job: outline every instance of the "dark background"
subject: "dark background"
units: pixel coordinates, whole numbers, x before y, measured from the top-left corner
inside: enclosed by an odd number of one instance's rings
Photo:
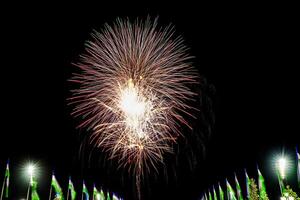
[[[144,18],[148,15],[154,17],[159,16],[159,24],[163,26],[172,23],[176,28],[176,33],[182,35],[190,49],[190,53],[195,56],[194,62],[200,73],[217,91],[211,97],[216,121],[211,138],[206,140],[206,154],[193,170],[188,170],[184,167],[177,167],[176,178],[165,178],[149,179],[144,199],[198,199],[203,191],[220,181],[224,187],[226,176],[233,185],[233,175],[234,171],[243,182],[243,169],[247,168],[250,177],[256,177],[256,163],[260,166],[262,172],[267,180],[267,188],[273,200],[278,197],[278,187],[272,167],[274,156],[286,150],[294,163],[294,148],[299,144],[298,111],[298,87],[299,47],[296,14],[292,9],[292,5],[287,7],[282,5],[214,4],[163,5],[152,2],[151,4],[116,4],[111,5],[97,4],[78,4],[75,9],[72,5],[19,5],[1,6],[1,64],[1,108],[0,159],[0,169],[4,172],[6,159],[11,158],[11,183],[13,196],[16,200],[26,195],[26,180],[20,178],[22,166],[28,161],[37,162],[40,167],[39,188],[42,199],[46,199],[49,189],[51,169],[55,169],[57,178],[66,191],[68,175],[72,175],[78,194],[82,178],[86,179],[87,184],[91,190],[94,181],[105,190],[114,191],[128,199],[133,198],[134,184],[130,178],[122,178],[124,171],[96,165],[91,166],[83,162],[79,149],[84,132],[76,129],[77,121],[72,118],[66,100],[69,96],[72,84],[67,81],[76,68],[71,63],[77,61],[79,55],[84,49],[84,42],[90,38],[90,34],[93,29],[100,30],[105,22],[112,23],[116,17]],[[295,186],[295,173],[290,174],[290,183]]]

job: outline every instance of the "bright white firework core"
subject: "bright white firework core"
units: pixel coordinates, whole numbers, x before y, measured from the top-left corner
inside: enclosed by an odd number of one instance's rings
[[[144,138],[146,136],[144,131],[147,125],[147,119],[149,119],[149,113],[150,115],[152,109],[152,105],[151,101],[147,100],[140,92],[138,88],[136,88],[131,78],[129,80],[126,88],[121,89],[120,102],[120,107],[124,114],[126,126],[130,131],[132,133],[140,139]]]

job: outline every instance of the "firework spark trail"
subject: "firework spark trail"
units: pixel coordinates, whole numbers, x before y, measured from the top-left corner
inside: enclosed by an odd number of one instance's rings
[[[174,37],[174,31],[172,25],[162,29],[157,26],[157,19],[152,23],[150,19],[138,21],[131,23],[127,20],[118,19],[113,26],[106,25],[100,33],[95,31],[92,35],[92,40],[86,43],[86,53],[81,56],[81,62],[76,64],[82,71],[73,75],[72,81],[80,84],[80,88],[73,90],[73,95],[70,99],[75,106],[72,116],[80,117],[82,121],[79,127],[85,127],[92,132],[90,143],[109,153],[111,159],[117,159],[121,167],[127,167],[139,176],[143,174],[145,170],[156,169],[158,162],[163,163],[163,155],[167,152],[172,152],[172,144],[176,143],[176,139],[181,135],[180,128],[182,124],[189,126],[183,115],[190,115],[191,107],[189,103],[195,94],[189,89],[190,85],[196,83],[197,74],[189,61],[191,57],[186,52],[187,48],[183,44],[182,37]]]

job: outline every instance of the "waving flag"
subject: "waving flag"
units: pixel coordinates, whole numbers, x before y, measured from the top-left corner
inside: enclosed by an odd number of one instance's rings
[[[209,200],[212,200],[212,196],[209,190]]]
[[[94,183],[93,190],[93,199],[97,200],[101,200],[100,192],[98,191]]]
[[[280,189],[281,193],[282,196],[285,190],[284,184],[281,174],[280,176],[280,172],[279,169],[276,169],[276,173],[279,184]]]
[[[113,200],[120,200],[114,193],[112,199]]]
[[[105,200],[105,195],[102,189],[100,191],[100,200]]]
[[[111,200],[109,192],[107,192],[107,200]]]
[[[238,200],[243,200],[242,191],[239,183],[237,177],[235,173],[235,181],[237,193],[237,196]]]
[[[235,193],[233,189],[227,179],[226,178],[227,193],[227,199],[230,200],[237,200],[237,199],[235,195]]]
[[[262,175],[258,167],[257,166],[258,174],[258,179],[259,193],[260,199],[265,199],[267,196],[266,188],[265,183],[264,177]]]
[[[75,200],[76,196],[76,192],[73,184],[71,180],[71,177],[69,177],[68,189],[68,193],[70,190],[71,194],[71,200]]]
[[[224,200],[224,193],[221,187],[220,182],[219,185],[219,198],[220,200]]]
[[[53,172],[52,178],[51,185],[54,189],[55,193],[57,199],[59,199],[63,200],[63,193],[61,188],[58,182],[55,177],[54,173]]]
[[[9,161],[8,159],[7,163],[4,177],[3,184],[2,183],[1,198],[0,196],[1,200],[2,200],[4,191],[5,188],[5,198],[8,198],[9,194],[9,182],[10,176],[9,165]]]
[[[9,159],[7,162],[5,174],[5,180],[6,178],[5,182],[6,186],[5,193],[5,197],[8,198],[9,194],[9,184],[10,176],[9,163]]]
[[[83,180],[83,186],[82,193],[82,197],[85,195],[86,198],[84,199],[89,200],[89,195],[88,190]]]
[[[250,191],[251,193],[250,188],[250,179],[247,173],[246,168],[245,170],[246,184],[247,198],[248,199],[250,199]]]
[[[34,200],[40,200],[39,196],[37,192],[37,183],[34,179],[31,183],[31,199]]]
[[[213,185],[213,190],[214,200],[217,200],[217,195],[214,187]]]

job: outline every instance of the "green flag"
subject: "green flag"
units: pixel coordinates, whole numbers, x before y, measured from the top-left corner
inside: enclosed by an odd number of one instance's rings
[[[68,189],[71,193],[71,200],[75,200],[76,196],[76,192],[73,184],[71,180],[71,177],[69,177]]]
[[[119,200],[119,199],[114,193],[112,199],[113,200]]]
[[[285,190],[284,183],[282,178],[278,169],[276,169],[276,173],[279,185],[281,193],[282,196]]]
[[[237,200],[236,195],[235,197],[235,193],[233,189],[227,179],[226,180],[227,194],[227,199],[230,200]]]
[[[213,185],[213,190],[214,200],[217,200],[217,196],[216,191],[214,186]]]
[[[250,188],[250,179],[247,173],[246,168],[245,170],[246,184],[247,198],[248,199],[250,199],[250,191],[251,193]]]
[[[89,200],[89,195],[88,190],[83,180],[83,184],[82,195],[85,195],[86,198],[84,199]]]
[[[299,154],[297,149],[296,148],[297,160],[297,172],[298,184],[299,189],[300,187],[300,154]]]
[[[219,198],[220,200],[224,200],[224,193],[221,187],[220,183],[218,184],[219,188]]]
[[[107,200],[111,200],[111,198],[109,192],[107,192]]]
[[[37,182],[34,180],[32,180],[31,185],[31,199],[34,200],[40,200],[39,196],[37,192]]]
[[[101,188],[100,195],[100,200],[105,200],[105,195],[102,189]]]
[[[209,200],[212,200],[212,196],[209,190]]]
[[[264,200],[267,196],[266,188],[265,183],[264,177],[262,175],[259,169],[260,168],[257,168],[258,172],[258,179],[259,193],[260,199]]]
[[[51,185],[54,189],[55,194],[57,199],[63,200],[64,199],[63,197],[63,193],[61,188],[57,180],[56,179],[54,174],[53,173],[52,178]]]
[[[239,183],[237,177],[235,173],[235,181],[237,193],[237,199],[239,200],[243,200],[242,191]]]
[[[97,200],[101,200],[101,196],[100,193],[95,186],[95,185],[94,183],[93,190],[93,199]]]
[[[5,174],[5,186],[6,184],[5,189],[6,187],[5,192],[5,197],[8,198],[9,194],[9,184],[10,176],[9,163],[9,159],[7,162]]]

